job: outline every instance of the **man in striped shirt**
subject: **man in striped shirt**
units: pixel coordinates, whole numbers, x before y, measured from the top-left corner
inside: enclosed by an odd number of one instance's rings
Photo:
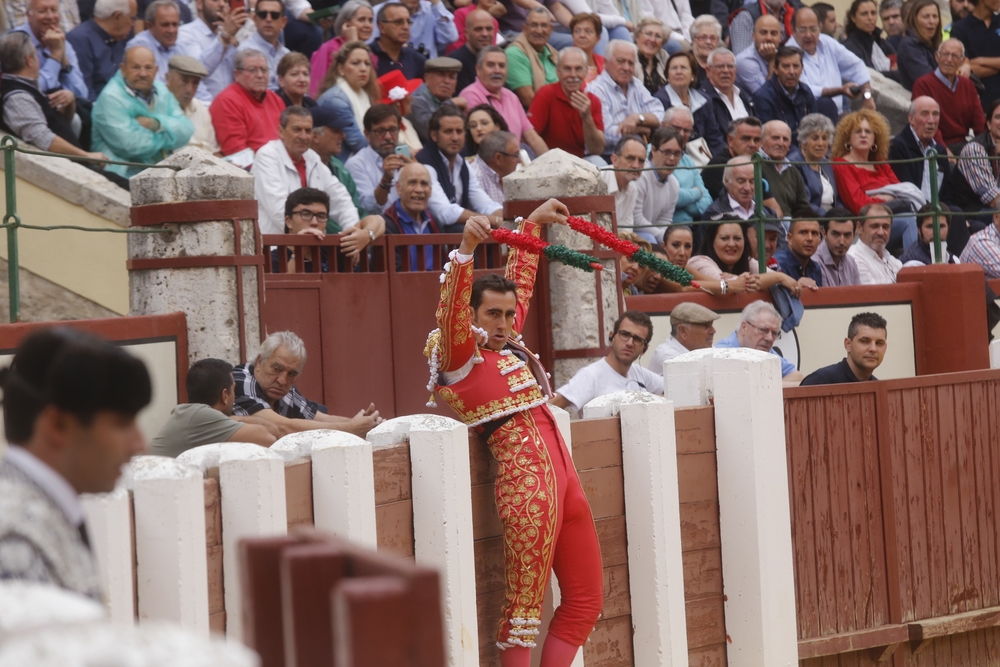
[[[962,263],[975,263],[982,267],[988,279],[1000,278],[1000,214],[994,213],[991,224],[971,237],[960,257]]]

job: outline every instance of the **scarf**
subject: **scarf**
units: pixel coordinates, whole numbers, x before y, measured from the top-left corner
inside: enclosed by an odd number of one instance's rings
[[[371,105],[371,101],[368,95],[364,90],[357,92],[350,86],[344,78],[338,78],[334,85],[345,94],[350,104],[357,123],[358,127],[363,127],[363,119],[365,114]]]
[[[531,66],[533,82],[533,88],[536,92],[543,86],[547,84],[545,70],[539,54],[535,49],[528,41],[524,31],[511,43],[523,51],[528,58]],[[549,44],[545,44],[544,49],[545,56],[554,64],[558,61],[554,50]]]

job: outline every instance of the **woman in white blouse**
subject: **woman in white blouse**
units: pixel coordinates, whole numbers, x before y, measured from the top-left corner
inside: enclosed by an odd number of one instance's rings
[[[834,132],[833,122],[824,114],[815,113],[804,116],[800,123],[797,134],[798,146],[793,146],[788,155],[790,162],[812,162],[820,164],[795,164],[801,174],[810,198],[810,205],[823,216],[832,207],[839,205],[835,180],[829,158],[829,150]]]

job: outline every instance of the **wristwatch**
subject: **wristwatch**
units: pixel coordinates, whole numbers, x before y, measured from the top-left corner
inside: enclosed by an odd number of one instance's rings
[[[638,116],[640,125],[641,124],[644,124],[645,120],[644,119],[644,114],[639,114]]]
[[[374,234],[373,230],[369,229],[368,228],[369,243],[374,242],[375,238],[375,234]]]
[[[862,96],[864,100],[868,100],[872,99],[872,92],[869,90],[865,90]]]

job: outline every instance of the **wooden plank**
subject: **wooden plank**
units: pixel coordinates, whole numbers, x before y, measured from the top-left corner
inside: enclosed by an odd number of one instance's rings
[[[373,459],[375,502],[377,506],[384,504],[411,499],[409,442],[383,447],[373,448]]]
[[[628,565],[619,565],[603,569],[604,593],[604,601],[601,615],[601,619],[608,619],[631,615]]]
[[[908,541],[908,506],[905,502],[905,455],[895,436],[899,430],[892,427],[894,417],[898,415],[898,408],[895,401],[890,401],[886,387],[878,383],[876,387],[874,417],[878,450],[883,522],[887,596],[890,622],[899,623],[907,617],[912,618],[910,604],[903,599],[911,599],[912,569]],[[901,665],[900,658],[896,656],[897,667]]]
[[[994,474],[994,459],[992,452],[993,433],[990,429],[990,385],[985,383],[970,384],[969,425],[969,458],[972,464],[972,472],[975,477],[975,496],[972,502],[972,509],[978,536],[979,548],[976,554],[981,568],[979,577],[981,606],[991,606],[1000,604],[998,597],[997,560],[995,533],[993,486],[997,478]]]
[[[820,635],[818,605],[819,599],[817,574],[814,495],[813,474],[821,474],[822,460],[813,462],[814,452],[820,450],[820,444],[813,442],[808,433],[811,405],[816,399],[785,399],[786,445],[790,499],[791,528],[796,581],[797,620],[799,637],[811,637]]]
[[[912,622],[907,625],[910,641],[918,641],[971,632],[987,628],[1000,627],[1000,606]]]
[[[505,583],[503,544],[502,536],[474,541],[474,551],[477,595],[504,589]]]
[[[617,416],[611,418],[578,420],[574,420],[571,424],[572,443],[574,464],[578,470],[622,465],[620,420]]]
[[[689,650],[689,667],[727,667],[728,663],[725,643],[699,648]]]
[[[478,540],[501,536],[503,529],[496,508],[494,484],[485,484],[472,487],[471,491],[473,530],[473,539]]]
[[[805,436],[810,444],[811,487],[810,491],[812,495],[815,548],[815,568],[817,579],[815,636],[836,633],[838,612],[837,559],[833,537],[835,526],[833,516],[836,507],[830,488],[836,484],[831,479],[836,458],[836,453],[831,454],[831,448],[824,435],[827,421],[825,401],[807,403],[806,409],[807,422]],[[816,425],[824,425],[821,429]]]
[[[591,508],[594,520],[610,517],[625,515],[625,499],[623,471],[621,467],[607,467],[579,471],[580,482]]]
[[[218,479],[212,478],[205,478],[204,484],[205,519],[206,531],[206,546],[210,547],[222,544],[222,521]]]
[[[602,561],[602,566],[606,568],[614,566],[627,564],[627,547],[625,521],[625,516],[596,520],[595,525],[601,551]]]
[[[705,453],[678,455],[677,459],[678,471],[678,487],[679,499],[681,503],[686,503],[718,499],[718,476],[716,455],[714,451]]]
[[[962,483],[959,468],[959,449],[962,445],[958,441],[958,433],[955,421],[955,411],[957,407],[956,387],[952,385],[936,387],[935,396],[937,431],[936,445],[940,458],[942,531],[939,536],[942,546],[944,570],[941,577],[945,598],[935,601],[935,615],[957,613],[968,608],[958,600],[966,593],[962,536],[964,519],[961,507],[960,487]]]
[[[210,632],[216,634],[222,635],[225,634],[226,626],[226,615],[224,611],[221,611],[214,614],[210,614],[209,621]]]
[[[297,461],[285,463],[285,484],[287,521],[288,527],[307,525],[313,525],[313,504],[311,460],[304,459]]]
[[[689,649],[719,644],[726,641],[726,636],[724,616],[724,602],[721,596],[717,596],[686,601],[685,607],[688,644]]]
[[[864,480],[865,492],[863,498],[863,530],[867,538],[867,559],[862,567],[862,591],[870,591],[870,602],[867,616],[867,627],[874,627],[890,623],[889,597],[885,539],[885,513],[882,503],[882,481],[874,397],[859,395],[845,402],[845,411],[857,416],[863,438]]]
[[[375,507],[377,539],[377,550],[386,550],[411,559],[414,557],[413,525],[413,518],[412,501],[409,499],[381,505]]]
[[[823,637],[802,640],[798,642],[799,659],[804,660],[823,656],[840,654],[901,643],[909,639],[909,630],[906,625],[894,624],[875,628],[869,628]]]
[[[972,425],[971,407],[972,399],[972,388],[968,383],[953,386],[953,421],[955,433],[957,478],[957,508],[961,517],[957,557],[964,576],[960,579],[958,590],[951,593],[949,604],[953,613],[977,609],[990,605],[983,604],[981,587],[983,580],[982,548],[977,513],[978,496],[975,445],[971,431]]]
[[[683,553],[684,585],[684,594],[686,600],[723,595],[722,562],[721,548],[709,548]]]
[[[588,642],[583,646],[584,661],[587,667],[631,667],[633,663],[633,645],[632,640],[633,630],[630,616],[623,616],[611,619],[602,619],[597,622]]]
[[[210,615],[225,611],[223,563],[223,549],[221,544],[208,548],[207,553],[207,575],[208,609]]]
[[[674,409],[677,454],[691,454],[711,452],[716,452],[714,405],[698,407]]]
[[[692,503],[681,504],[679,510],[681,525],[681,538],[682,552],[721,546],[719,505],[717,499]]]
[[[907,391],[909,400],[917,402],[916,409],[919,415],[919,445],[924,451],[923,490],[927,519],[925,536],[928,558],[928,585],[923,589],[927,596],[928,611],[922,614],[918,612],[917,619],[950,614],[948,606],[947,544],[945,538],[945,500],[943,474],[942,450],[937,440],[941,437],[939,422],[940,410],[937,399],[937,387],[926,387]]]

